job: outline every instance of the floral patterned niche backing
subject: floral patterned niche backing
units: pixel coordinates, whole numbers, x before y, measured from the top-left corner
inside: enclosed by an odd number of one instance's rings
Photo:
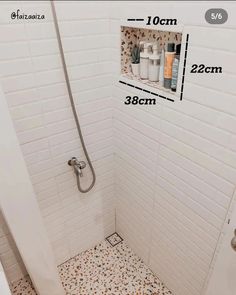
[[[173,32],[169,32],[156,30],[152,30],[139,28],[126,27],[122,26],[121,29],[121,70],[122,74],[126,74],[131,72],[131,51],[134,45],[139,43],[141,41],[154,42],[158,43],[160,49],[164,48],[167,43],[172,42],[176,44],[181,43],[182,37],[182,33]]]

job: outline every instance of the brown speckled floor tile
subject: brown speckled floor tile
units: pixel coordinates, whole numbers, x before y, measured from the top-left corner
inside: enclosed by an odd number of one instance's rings
[[[13,295],[37,295],[35,290],[29,277],[24,277],[11,285],[11,291]]]
[[[127,245],[124,241],[113,248],[107,241],[103,241],[93,248],[86,251],[67,261],[58,267],[62,283],[67,295],[101,295],[105,294],[110,295],[170,295],[172,294],[144,263]],[[11,285],[12,295],[37,295],[33,288],[30,278],[26,277]]]

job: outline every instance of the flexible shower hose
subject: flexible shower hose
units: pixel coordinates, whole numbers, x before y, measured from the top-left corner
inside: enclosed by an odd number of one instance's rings
[[[82,193],[86,193],[90,191],[93,187],[96,181],[96,177],[94,169],[91,161],[88,154],[84,140],[79,121],[78,116],[75,105],[72,92],[68,73],[65,59],[63,47],[59,28],[57,16],[55,6],[53,2],[51,0],[51,4],[52,10],[54,23],[59,47],[61,59],[67,87],[68,92],[71,106],[76,124],[82,147],[86,158],[92,173],[92,182],[90,186],[86,189],[82,189],[80,181],[80,177],[79,175],[75,176],[77,177],[77,182],[78,190]]]

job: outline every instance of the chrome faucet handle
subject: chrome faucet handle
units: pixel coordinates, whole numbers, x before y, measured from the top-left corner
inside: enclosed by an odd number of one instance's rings
[[[72,157],[68,162],[68,165],[71,166],[77,165],[79,161],[78,160],[76,157]]]
[[[79,160],[78,165],[80,168],[80,169],[84,169],[86,166],[86,162],[84,161],[80,161]]]
[[[83,170],[86,166],[86,163],[83,161],[78,161],[78,162],[74,167],[74,169],[76,169],[78,174],[79,174],[80,177],[84,176],[83,175],[82,168]]]

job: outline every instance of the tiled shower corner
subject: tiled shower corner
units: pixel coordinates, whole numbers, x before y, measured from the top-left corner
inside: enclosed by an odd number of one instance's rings
[[[168,295],[172,294],[135,253],[129,248],[127,244],[123,241],[114,247],[111,246],[108,241],[102,241],[100,244],[82,253],[67,261],[58,267],[62,283],[67,295],[101,295],[105,294],[114,295]],[[26,277],[18,281],[11,286],[12,294],[15,295],[36,295],[36,293],[29,278]]]

